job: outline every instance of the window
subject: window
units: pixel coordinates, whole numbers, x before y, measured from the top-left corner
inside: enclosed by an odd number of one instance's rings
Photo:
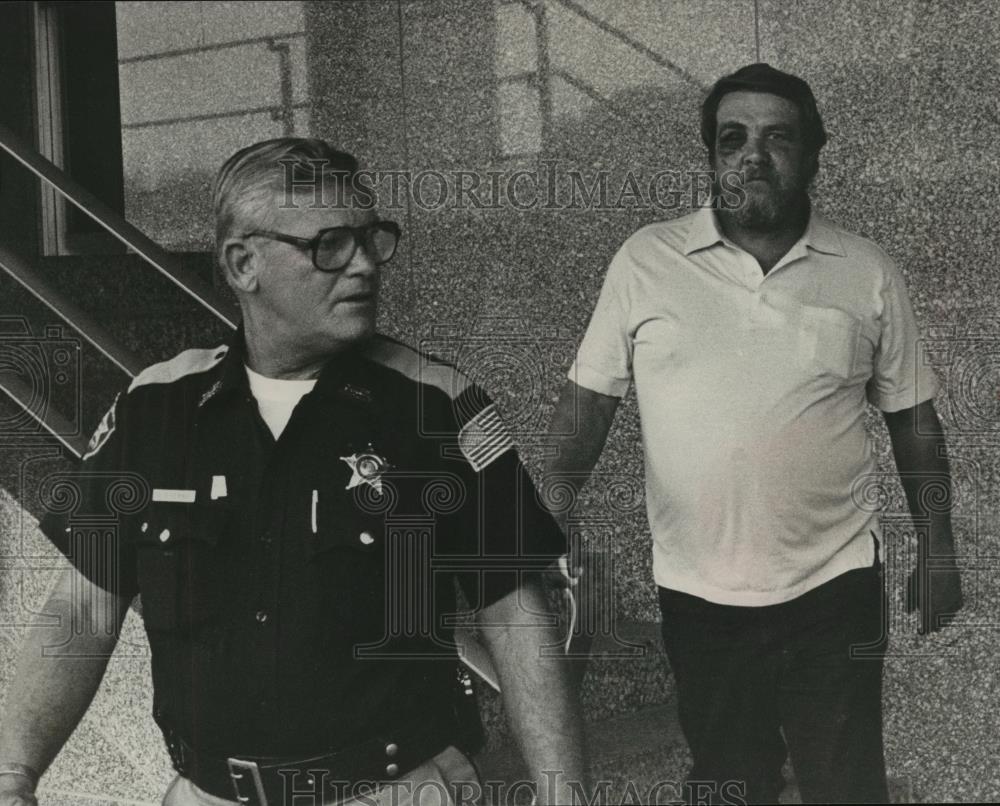
[[[46,2],[34,4],[35,81],[38,151],[114,210],[122,214],[124,205],[115,8],[114,2]],[[41,253],[48,255],[123,251],[117,241],[92,219],[47,184],[41,192]]]

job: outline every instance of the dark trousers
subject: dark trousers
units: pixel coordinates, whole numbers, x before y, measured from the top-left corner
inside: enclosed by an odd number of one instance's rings
[[[780,769],[789,754],[804,802],[844,803],[849,802],[886,803],[888,799],[882,741],[881,689],[884,653],[884,589],[879,561],[874,567],[850,571],[789,602],[763,607],[723,606],[671,590],[659,588],[666,651],[676,679],[681,726],[695,760],[687,782],[687,797],[694,802],[775,803],[784,785]]]

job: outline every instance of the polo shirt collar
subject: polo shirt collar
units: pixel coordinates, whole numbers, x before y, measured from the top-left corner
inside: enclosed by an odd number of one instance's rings
[[[803,245],[821,253],[845,257],[846,255],[839,233],[824,216],[812,209],[808,226],[802,240]]]
[[[806,247],[822,253],[843,257],[847,256],[839,234],[824,217],[813,209],[810,213],[809,220],[805,233],[789,252],[805,252]],[[684,246],[684,254],[689,255],[695,252],[721,243],[732,245],[720,229],[714,210],[709,205],[696,210],[692,218]]]
[[[684,247],[684,254],[689,255],[695,252],[709,247],[721,242],[728,243],[720,229],[713,210],[710,206],[704,206],[696,210],[691,221]]]

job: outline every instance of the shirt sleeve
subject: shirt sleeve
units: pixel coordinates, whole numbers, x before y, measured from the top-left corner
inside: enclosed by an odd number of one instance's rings
[[[458,426],[457,445],[464,466],[467,497],[462,520],[462,553],[475,559],[476,567],[458,576],[464,593],[472,607],[486,607],[516,589],[526,575],[544,570],[567,552],[567,543],[561,530],[542,502],[530,475],[517,454],[511,433],[491,400],[480,388],[470,385],[453,404]]]
[[[632,372],[632,339],[629,327],[630,308],[627,281],[629,259],[626,244],[612,260],[588,328],[567,377],[578,385],[608,396],[623,397],[629,388]]]
[[[91,438],[81,463],[68,473],[60,475],[48,489],[42,504],[47,510],[40,523],[43,532],[78,571],[89,580],[107,591],[131,598],[137,594],[134,548],[125,537],[125,522],[137,504],[145,500],[146,485],[137,473],[126,472],[124,402],[120,395],[106,413]]]
[[[939,389],[940,383],[922,348],[918,326],[901,273],[890,260],[882,294],[882,306],[880,340],[874,356],[873,374],[867,385],[867,399],[882,411],[892,412],[910,408],[933,398]]]

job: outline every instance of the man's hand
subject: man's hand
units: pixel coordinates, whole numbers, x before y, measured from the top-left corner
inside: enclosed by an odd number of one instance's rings
[[[558,586],[572,589],[579,585],[580,579],[584,572],[579,541],[571,539],[569,553],[559,558],[556,565],[557,573],[553,575],[553,580]]]
[[[954,566],[943,568],[937,567],[931,572],[927,572],[925,563],[921,561],[908,578],[906,594],[907,612],[920,611],[920,620],[919,633],[924,634],[938,631],[950,624],[964,604],[959,570]]]
[[[550,581],[561,587],[576,587],[584,573],[582,544],[579,535],[568,532],[570,517],[576,506],[581,490],[592,471],[604,446],[619,403],[619,398],[600,394],[567,380],[555,408],[547,438],[555,450],[547,460],[542,487],[545,499],[561,528],[567,533],[568,554],[560,559],[557,572],[550,574]]]
[[[0,774],[0,806],[38,806],[38,801],[34,794],[34,782],[26,776],[11,774]]]
[[[908,613],[920,609],[920,634],[938,631],[949,624],[963,604],[960,576],[955,560],[956,555],[951,522],[952,497],[950,472],[943,430],[932,403],[928,401],[908,409],[884,414],[903,488],[915,523],[926,524],[927,531],[921,538],[917,568],[908,578],[906,596]]]

